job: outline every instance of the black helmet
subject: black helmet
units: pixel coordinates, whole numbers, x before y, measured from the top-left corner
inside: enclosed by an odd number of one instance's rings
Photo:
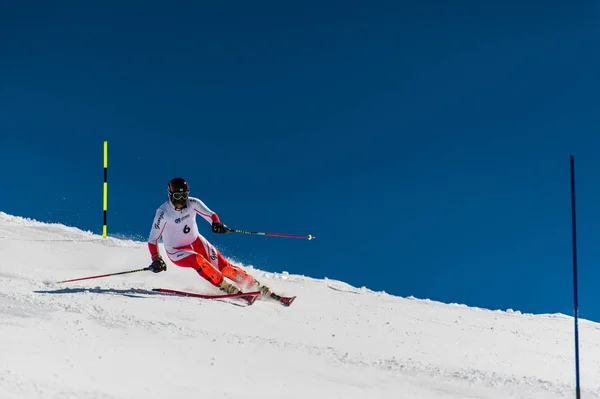
[[[168,187],[169,199],[176,209],[181,209],[185,208],[186,204],[189,194],[189,186],[186,180],[182,178],[173,178],[169,183]]]

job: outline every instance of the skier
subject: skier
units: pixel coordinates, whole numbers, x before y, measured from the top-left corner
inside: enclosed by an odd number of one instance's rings
[[[165,250],[169,259],[178,266],[192,268],[202,277],[209,281],[212,285],[229,294],[236,294],[241,291],[236,284],[240,286],[245,291],[253,287],[260,291],[263,296],[269,297],[272,293],[269,287],[261,284],[252,276],[239,267],[233,265],[226,260],[221,253],[200,234],[196,222],[196,216],[199,215],[212,225],[212,232],[219,234],[223,234],[229,231],[228,227],[220,221],[218,215],[207,207],[200,199],[189,196],[190,191],[187,181],[182,178],[173,178],[168,185],[168,192],[169,200],[165,202],[157,209],[148,240],[148,245],[152,260],[150,268],[155,274],[166,270],[166,265],[158,250],[158,242],[162,235]],[[237,284],[229,283],[225,278],[232,280]]]

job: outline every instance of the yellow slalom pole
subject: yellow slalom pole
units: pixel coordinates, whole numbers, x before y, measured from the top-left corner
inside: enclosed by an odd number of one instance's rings
[[[107,155],[108,147],[107,141],[104,141],[104,184],[103,207],[104,212],[103,233],[103,238],[106,238],[107,234],[107,173],[108,159]]]

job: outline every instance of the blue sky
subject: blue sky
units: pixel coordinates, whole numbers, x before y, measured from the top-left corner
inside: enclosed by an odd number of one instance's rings
[[[114,2],[112,6],[78,2],[58,5],[36,1],[4,3],[0,15],[0,129],[1,211],[44,221],[63,223],[102,233],[102,144],[109,141],[109,234],[146,239],[156,207],[166,199],[166,183],[174,176],[186,177],[197,195],[232,228],[318,236],[314,241],[229,234],[218,237],[200,222],[201,232],[227,255],[268,270],[333,278],[395,294],[500,309],[572,314],[569,155],[575,154],[577,170],[581,316],[600,320],[596,285],[600,255],[597,231],[600,224],[600,150],[599,7],[592,2],[512,2],[506,3],[425,1],[417,2],[305,2],[293,6],[285,2]]]

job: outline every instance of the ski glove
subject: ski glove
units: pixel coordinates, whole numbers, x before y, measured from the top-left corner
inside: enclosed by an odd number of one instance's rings
[[[157,254],[152,257],[153,261],[151,265],[150,266],[150,270],[155,273],[158,273],[162,271],[166,271],[167,269],[166,263],[163,260],[159,254]]]
[[[212,224],[212,230],[214,233],[221,234],[227,233],[229,230],[229,228],[224,224],[222,222],[214,221]]]

